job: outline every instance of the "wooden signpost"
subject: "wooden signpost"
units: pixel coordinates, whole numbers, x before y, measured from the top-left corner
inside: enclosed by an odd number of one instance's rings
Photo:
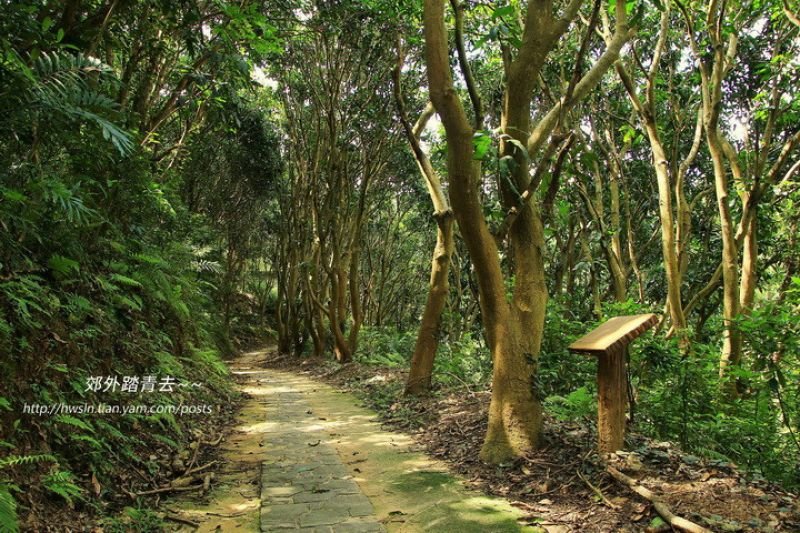
[[[609,453],[622,449],[624,445],[625,421],[627,402],[626,350],[629,343],[656,324],[658,319],[655,313],[615,317],[607,321],[583,337],[572,343],[568,348],[572,352],[598,356],[598,427],[599,449],[601,453]]]

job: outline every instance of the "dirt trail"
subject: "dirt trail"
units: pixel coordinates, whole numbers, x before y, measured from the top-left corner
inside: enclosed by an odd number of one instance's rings
[[[206,504],[198,504],[189,496],[166,505],[175,515],[201,524],[198,531],[308,531],[332,533],[359,532],[528,532],[541,531],[518,523],[524,516],[506,501],[466,489],[460,479],[449,473],[443,463],[433,460],[420,451],[409,436],[383,430],[372,412],[360,406],[353,396],[298,374],[262,368],[268,352],[258,351],[243,355],[230,366],[242,389],[249,394],[231,435],[221,448],[224,467]]]

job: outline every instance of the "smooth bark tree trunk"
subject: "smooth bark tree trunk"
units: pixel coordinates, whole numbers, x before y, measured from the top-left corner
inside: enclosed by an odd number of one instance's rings
[[[449,292],[449,264],[454,246],[453,217],[451,210],[435,216],[437,225],[437,241],[433,256],[428,295],[419,328],[412,358],[405,393],[409,395],[421,395],[430,391],[435,357],[438,348],[442,313],[446,305]]]
[[[429,103],[413,128],[408,118],[403,97],[401,79],[403,60],[401,45],[399,43],[397,64],[393,72],[394,94],[397,110],[409,145],[426,184],[434,211],[434,216],[437,226],[437,240],[433,255],[428,293],[414,348],[405,390],[405,395],[423,395],[431,390],[433,368],[441,331],[441,317],[446,305],[449,292],[449,282],[450,264],[454,249],[454,222],[452,210],[442,188],[440,179],[433,167],[428,156],[419,141],[422,132],[434,112],[433,106]]]
[[[448,172],[450,180],[450,200],[475,270],[479,288],[483,323],[494,364],[488,429],[481,456],[485,461],[498,462],[531,450],[537,441],[541,425],[541,408],[532,393],[532,364],[526,359],[520,322],[512,313],[505,294],[505,286],[495,240],[484,219],[477,186],[478,182],[477,164],[473,159],[472,129],[453,86],[447,49],[447,34],[444,24],[442,0],[428,0],[425,4],[425,20],[426,54],[431,98],[446,128],[448,151]]]

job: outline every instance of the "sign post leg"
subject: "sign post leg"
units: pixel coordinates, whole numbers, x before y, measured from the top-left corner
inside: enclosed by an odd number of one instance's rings
[[[599,452],[604,453],[611,453],[624,448],[625,418],[627,407],[627,377],[625,369],[625,346],[610,349],[605,355],[598,356],[598,424]]]

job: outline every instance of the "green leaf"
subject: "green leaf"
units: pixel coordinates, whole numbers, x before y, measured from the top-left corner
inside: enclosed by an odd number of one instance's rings
[[[491,146],[492,140],[488,131],[483,130],[476,132],[473,136],[473,160],[484,160]]]
[[[69,436],[71,440],[81,442],[86,442],[90,444],[93,448],[97,449],[101,449],[104,447],[102,443],[96,439],[90,436],[81,434],[73,434]]]
[[[505,133],[501,138],[502,138],[508,143],[514,146],[518,152],[522,154],[526,161],[529,159],[529,156],[527,148],[520,140],[513,138]]]
[[[82,499],[82,489],[73,483],[74,476],[71,472],[65,471],[57,471],[43,478],[42,483],[45,488],[65,499],[71,505],[74,499]]]
[[[48,267],[55,272],[62,275],[66,275],[72,272],[79,272],[80,266],[78,262],[60,255],[54,254],[48,261]]]
[[[60,415],[54,418],[56,422],[68,425],[82,429],[94,433],[94,428],[88,423],[77,418],[73,416],[67,415]]]
[[[12,533],[17,533],[19,530],[16,509],[16,503],[11,493],[8,484],[0,483],[0,531]]]
[[[16,190],[10,189],[3,189],[2,195],[4,199],[12,202],[22,202],[28,198],[22,193]]]
[[[47,366],[52,369],[59,372],[64,373],[68,373],[69,369],[67,365],[60,363],[52,363]]]
[[[493,10],[490,18],[495,19],[503,17],[513,16],[515,12],[515,9],[513,5],[509,5],[500,7]]]
[[[112,280],[131,287],[138,287],[136,288],[142,287],[142,284],[138,281],[132,278],[117,273],[113,273],[109,276]]]
[[[0,459],[0,469],[14,466],[25,465],[48,461],[55,462],[56,460],[54,456],[47,454],[40,454],[38,455],[31,455],[21,456],[13,455]]]

